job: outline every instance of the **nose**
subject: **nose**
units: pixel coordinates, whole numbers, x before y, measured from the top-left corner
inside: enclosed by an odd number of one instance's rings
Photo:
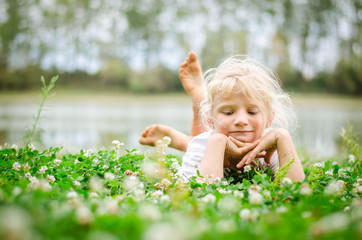
[[[234,125],[238,125],[243,126],[248,124],[248,118],[247,113],[240,111],[241,112],[237,112],[234,116],[235,116],[234,121]]]

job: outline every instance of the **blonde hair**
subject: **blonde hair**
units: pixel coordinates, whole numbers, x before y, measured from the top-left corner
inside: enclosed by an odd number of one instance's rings
[[[237,55],[228,58],[221,63],[217,68],[213,68],[209,70],[204,74],[205,84],[206,98],[201,104],[200,114],[203,123],[207,128],[212,128],[212,118],[211,114],[213,109],[214,102],[216,97],[222,95],[229,94],[238,89],[237,93],[239,93],[246,97],[250,98],[258,103],[263,116],[264,123],[269,120],[273,119],[272,127],[278,127],[290,130],[295,124],[296,120],[295,115],[292,109],[292,102],[288,94],[283,91],[279,80],[270,69],[244,55]]]

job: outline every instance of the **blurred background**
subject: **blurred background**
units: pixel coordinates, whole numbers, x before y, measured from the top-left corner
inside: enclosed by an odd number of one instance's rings
[[[295,102],[299,123],[295,135],[295,142],[300,151],[323,157],[338,154],[341,145],[340,132],[350,122],[357,137],[362,134],[362,2],[354,0],[264,0],[258,1],[238,0],[207,0],[203,1],[181,0],[106,0],[1,0],[0,8],[0,144],[21,144],[25,129],[30,128],[38,106],[41,75],[49,80],[53,75],[60,75],[55,87],[56,95],[48,101],[40,123],[42,130],[39,144],[44,147],[61,146],[70,151],[81,149],[107,147],[114,138],[126,142],[126,149],[142,148],[137,141],[139,135],[146,126],[153,123],[167,124],[188,134],[190,129],[192,113],[190,99],[185,95],[178,77],[178,67],[190,50],[197,52],[204,70],[215,66],[225,57],[234,53],[247,54],[275,70],[286,90],[290,92]]]

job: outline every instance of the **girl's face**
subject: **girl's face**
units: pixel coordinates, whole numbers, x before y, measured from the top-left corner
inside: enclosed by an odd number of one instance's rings
[[[260,108],[258,107],[257,103],[249,98],[247,98],[241,94],[236,92],[237,93],[232,93],[226,96],[220,96],[216,97],[214,103],[212,113],[212,117],[215,131],[223,134],[227,136],[231,136],[238,140],[242,142],[252,142],[259,138],[263,132],[265,128],[269,127],[271,123],[265,124],[263,120],[263,115]]]

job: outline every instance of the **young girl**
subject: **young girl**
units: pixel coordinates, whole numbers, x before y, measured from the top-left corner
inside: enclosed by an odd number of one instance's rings
[[[180,66],[180,77],[186,90],[193,99],[194,119],[193,123],[192,134],[202,133],[192,138],[165,126],[154,125],[146,129],[141,135],[140,143],[152,145],[151,137],[158,138],[164,135],[170,136],[174,143],[170,146],[183,150],[187,148],[182,160],[182,167],[178,174],[186,178],[197,176],[197,169],[201,176],[216,178],[224,177],[224,168],[239,169],[250,164],[257,166],[262,169],[270,168],[274,175],[278,166],[282,166],[294,158],[294,162],[290,166],[287,176],[296,181],[302,181],[305,176],[290,135],[287,130],[289,121],[293,116],[291,109],[291,102],[289,96],[282,91],[278,81],[274,76],[271,71],[260,64],[248,58],[239,56],[226,59],[219,67],[208,71],[205,75],[205,93],[202,93],[202,85],[201,68],[195,53],[190,53],[185,63]],[[206,98],[199,104],[205,94]],[[269,129],[272,125],[277,128]],[[205,124],[201,127],[200,122]]]

